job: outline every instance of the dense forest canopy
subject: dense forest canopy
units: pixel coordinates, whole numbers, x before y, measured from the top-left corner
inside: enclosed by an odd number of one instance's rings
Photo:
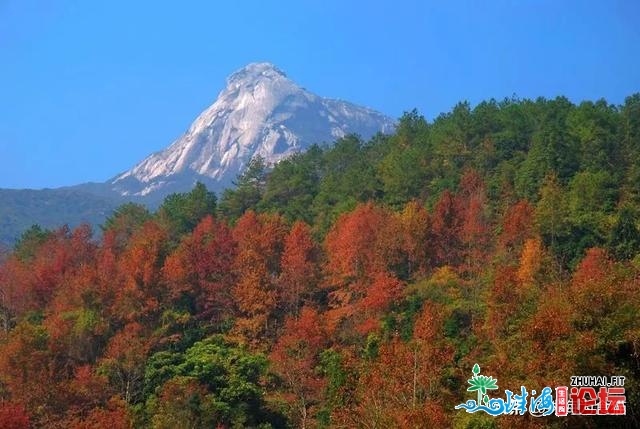
[[[258,158],[219,199],[199,183],[191,192],[169,196],[155,213],[133,203],[120,206],[104,224],[100,241],[93,238],[91,228],[29,229],[0,264],[0,427],[96,428],[253,427],[380,427],[619,427],[640,425],[640,394],[640,93],[616,107],[603,100],[575,105],[565,98],[482,102],[473,108],[464,102],[429,123],[416,110],[403,115],[393,136],[379,135],[366,142],[349,135],[329,147],[315,146],[268,169]],[[469,398],[465,383],[475,363],[498,378],[503,389],[567,385],[572,375],[625,375],[627,415],[618,417],[486,417],[453,409]]]

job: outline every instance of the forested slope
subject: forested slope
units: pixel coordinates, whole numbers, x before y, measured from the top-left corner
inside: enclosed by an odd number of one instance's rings
[[[404,115],[395,134],[364,142],[355,137],[344,138],[330,148],[316,147],[282,162],[268,172],[258,159],[219,200],[201,184],[189,193],[171,195],[154,214],[135,204],[123,205],[105,222],[101,241],[93,240],[90,228],[28,231],[0,265],[0,427],[94,428],[99,427],[380,427],[635,427],[639,423],[640,269],[638,217],[640,206],[640,95],[633,95],[620,107],[602,101],[573,104],[566,99],[489,101],[472,108],[464,103],[428,124],[416,111]],[[453,409],[474,395],[465,385],[475,363],[500,380],[500,389],[569,385],[571,375],[625,375],[627,415],[584,417],[485,416]]]

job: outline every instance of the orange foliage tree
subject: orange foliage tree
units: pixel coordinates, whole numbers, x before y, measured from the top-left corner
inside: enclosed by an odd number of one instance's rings
[[[233,231],[233,236],[237,243],[238,249],[234,263],[234,269],[237,279],[236,283],[232,290],[234,301],[237,307],[237,315],[234,331],[242,340],[255,344],[262,334],[273,334],[269,327],[274,328],[275,316],[274,311],[277,305],[277,290],[276,281],[280,274],[280,260],[284,245],[284,241],[287,231],[284,221],[280,216],[263,214],[257,215],[252,211],[247,211],[238,221]]]
[[[302,222],[296,222],[285,239],[281,265],[281,273],[277,283],[278,303],[284,314],[296,316],[300,307],[306,302],[310,302],[316,293],[320,275],[318,262],[319,256],[319,250],[313,240],[309,226]]]
[[[326,381],[318,374],[319,354],[326,346],[328,340],[322,317],[314,309],[303,307],[298,318],[287,318],[282,334],[276,343],[270,356],[276,372],[282,377],[288,393],[285,397],[291,405],[293,418],[296,427],[305,428],[309,426],[309,422],[313,417],[321,400]]]
[[[30,426],[30,418],[26,411],[22,405],[8,402],[0,402],[0,426],[4,429],[28,429]]]
[[[166,299],[166,289],[162,282],[161,269],[167,254],[168,236],[167,231],[155,221],[151,220],[144,223],[140,229],[134,233],[126,249],[119,260],[119,269],[122,274],[122,285],[116,291],[113,313],[125,322],[142,321],[152,322],[158,318],[161,311],[160,305]]]
[[[191,234],[184,237],[177,249],[167,259],[163,268],[163,273],[168,285],[169,300],[177,305],[184,307],[201,318],[216,321],[220,321],[231,316],[230,310],[232,305],[231,292],[234,283],[233,266],[236,251],[236,247],[230,230],[223,222],[215,221],[212,216],[207,216],[199,223]]]
[[[454,266],[458,264],[460,256],[461,244],[459,240],[460,232],[462,227],[461,220],[453,195],[450,191],[445,190],[441,195],[434,207],[432,217],[431,231],[434,265],[438,267],[447,265]]]
[[[345,322],[349,325],[359,326],[361,332],[368,332],[375,324],[371,317],[377,315],[389,305],[398,294],[402,285],[395,277],[394,269],[401,257],[399,242],[388,235],[396,231],[395,218],[386,210],[369,203],[358,206],[353,212],[342,214],[327,235],[325,242],[327,257],[325,286],[329,292],[329,303],[330,309],[327,314],[330,331]]]
[[[487,247],[490,243],[489,236],[489,222],[487,212],[487,201],[484,182],[478,173],[474,170],[468,170],[461,179],[460,188],[455,198],[456,212],[460,217],[459,240],[462,246],[462,271],[477,273],[483,266],[488,257]]]
[[[396,214],[396,222],[399,230],[397,236],[400,242],[400,246],[406,265],[406,275],[408,279],[416,275],[424,275],[429,267],[430,263],[430,255],[433,251],[430,241],[429,215],[426,209],[415,200],[407,203],[401,212]]]

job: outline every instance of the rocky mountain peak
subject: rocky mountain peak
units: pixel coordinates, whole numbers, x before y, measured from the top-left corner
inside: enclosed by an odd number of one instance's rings
[[[231,74],[226,81],[228,86],[232,86],[247,83],[252,83],[262,79],[270,79],[287,78],[286,74],[281,70],[271,63],[267,62],[260,62],[256,63],[251,63],[239,70]]]
[[[287,77],[285,73],[269,62],[250,64],[227,77],[227,86],[222,90],[213,104],[199,115],[184,134],[165,149],[151,155],[126,172],[121,174],[110,181],[111,188],[122,196],[158,199],[172,192],[189,190],[196,181],[202,181],[211,188],[218,191],[231,184],[254,156],[262,156],[268,164],[272,164],[296,152],[303,151],[314,143],[330,143],[350,133],[356,133],[367,139],[378,132],[391,132],[394,127],[394,121],[378,112],[343,101],[322,98],[302,88]]]

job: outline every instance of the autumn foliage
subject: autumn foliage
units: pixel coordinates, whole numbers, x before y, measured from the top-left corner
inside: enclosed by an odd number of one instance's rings
[[[195,222],[190,211],[187,221],[164,208],[154,215],[131,207],[121,211],[97,239],[87,226],[50,232],[34,242],[23,242],[0,263],[0,428],[265,427],[371,427],[390,428],[481,427],[482,423],[453,409],[469,397],[464,387],[471,367],[478,361],[513,391],[519,385],[565,385],[573,374],[626,375],[628,392],[638,388],[640,321],[639,259],[618,259],[604,247],[590,246],[572,268],[554,252],[561,230],[550,232],[534,202],[522,199],[498,206],[492,203],[484,177],[468,168],[456,186],[433,197],[430,204],[414,199],[394,207],[372,201],[361,202],[337,215],[325,231],[321,227],[267,211],[245,210],[236,220],[205,212]],[[499,422],[530,427],[558,423],[551,419]],[[628,396],[629,408],[638,406],[637,396]]]

